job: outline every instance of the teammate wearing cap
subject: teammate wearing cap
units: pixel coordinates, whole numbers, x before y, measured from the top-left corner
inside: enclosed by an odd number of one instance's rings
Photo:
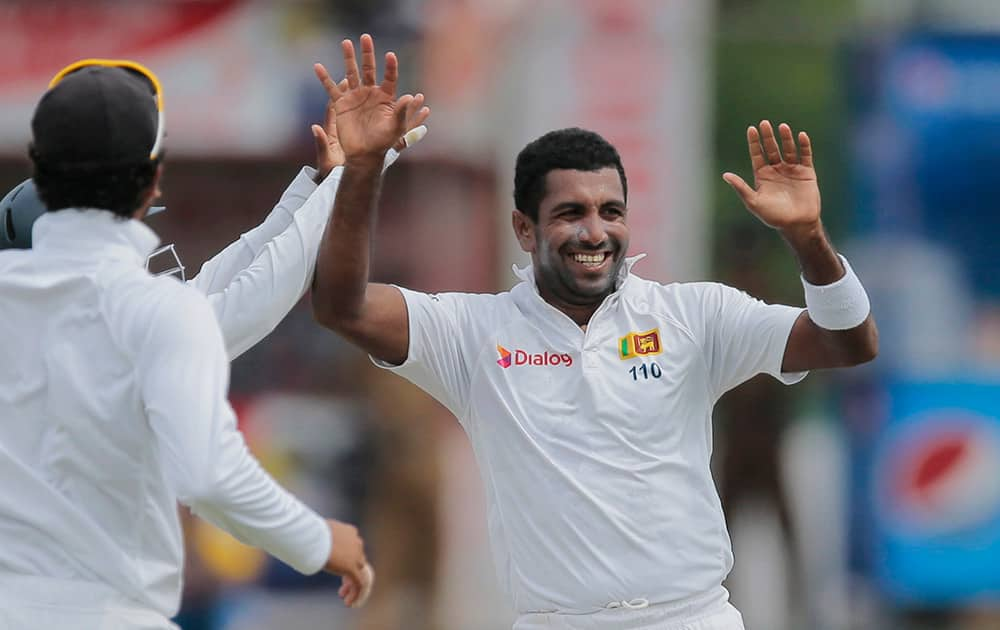
[[[158,238],[139,221],[157,194],[163,132],[162,99],[154,74],[132,62],[90,60],[58,75],[33,114],[31,155],[40,196],[51,210],[35,222],[33,249],[0,253],[0,312],[13,334],[0,351],[0,459],[0,627],[167,628],[179,602],[182,553],[175,503],[179,499],[201,516],[307,574],[323,569],[345,576],[341,595],[349,606],[365,600],[374,578],[354,527],[322,519],[277,485],[248,453],[226,399],[228,363],[219,326],[205,297],[172,279],[151,277],[142,267]]]
[[[312,130],[316,143],[316,167],[303,167],[283,193],[277,204],[261,224],[250,230],[203,264],[199,273],[188,281],[192,287],[206,294],[219,322],[228,356],[235,359],[270,333],[304,294],[311,279],[321,234],[329,215],[343,166],[343,154],[337,139],[332,100],[328,105],[323,126],[313,125]],[[30,178],[18,185],[0,200],[0,250],[30,248],[33,223],[47,210]],[[389,168],[398,158],[401,151],[422,139],[427,130],[423,123],[429,112],[419,109],[407,123],[408,132],[387,152],[384,167]],[[173,256],[171,267],[163,273],[177,273],[184,279],[184,267],[171,244],[153,251],[146,263],[160,254]],[[321,82],[331,81],[323,66],[317,64],[316,73]],[[164,206],[152,206],[146,216],[165,210]]]
[[[712,406],[724,392],[763,371],[788,384],[800,380],[808,370],[853,365],[871,360],[877,352],[877,333],[864,288],[824,233],[809,138],[780,125],[780,146],[769,121],[747,129],[756,187],[731,174],[724,175],[753,214],[784,237],[801,267],[807,309],[765,304],[734,289],[715,283],[658,284],[631,273],[638,257],[625,258],[629,240],[626,176],[616,149],[597,134],[579,129],[553,131],[528,144],[517,157],[512,223],[516,237],[533,264],[516,272],[522,282],[503,294],[424,293],[368,282],[370,242],[383,154],[400,132],[406,97],[395,101],[393,77],[376,86],[374,45],[368,35],[362,37],[360,74],[351,41],[343,44],[349,86],[336,92],[337,126],[347,160],[335,206],[320,248],[312,301],[318,320],[368,351],[379,365],[393,369],[437,398],[455,414],[470,438],[486,488],[488,521],[497,570],[519,616],[514,628],[740,630],[744,627],[722,584],[733,562],[721,506],[710,473]]]

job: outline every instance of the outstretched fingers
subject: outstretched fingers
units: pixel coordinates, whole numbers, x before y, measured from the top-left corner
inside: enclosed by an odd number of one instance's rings
[[[326,91],[331,102],[334,102],[342,96],[343,90],[331,77],[329,73],[321,63],[315,63],[313,67],[315,74]]]
[[[361,46],[361,84],[365,86],[376,86],[376,72],[375,49],[372,37],[368,33],[361,36],[360,44]]]
[[[406,94],[397,99],[394,106],[394,111],[396,118],[396,123],[401,135],[407,130],[407,121],[413,111],[413,105],[417,98],[410,94]],[[423,100],[423,95],[418,95],[421,105]]]
[[[360,85],[360,79],[353,42],[348,39],[342,40],[342,50],[345,68],[345,75],[350,89],[357,89]]]
[[[799,159],[797,153],[795,141],[792,132],[791,127],[785,123],[781,123],[778,128],[781,141],[781,145],[783,152],[784,161],[790,164],[799,164]]]
[[[752,168],[755,172],[767,165],[767,161],[763,153],[761,146],[759,131],[752,125],[747,128],[747,139]]]
[[[765,156],[770,164],[777,164],[781,162],[781,156],[777,140],[771,123],[767,120],[761,120],[759,127]]]
[[[385,68],[383,80],[380,87],[381,90],[390,96],[395,96],[398,79],[398,60],[394,52],[388,52],[385,56]]]
[[[798,133],[799,150],[801,157],[801,165],[811,168],[813,167],[813,155],[810,138],[806,132],[802,131]]]

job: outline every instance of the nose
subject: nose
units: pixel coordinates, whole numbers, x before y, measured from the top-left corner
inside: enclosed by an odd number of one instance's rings
[[[596,247],[605,243],[607,239],[607,233],[602,219],[599,212],[595,209],[590,209],[581,219],[579,226],[578,239],[584,244]]]

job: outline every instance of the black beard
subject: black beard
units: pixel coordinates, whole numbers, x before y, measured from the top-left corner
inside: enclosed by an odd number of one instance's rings
[[[613,261],[606,282],[603,286],[590,290],[585,290],[578,285],[573,275],[563,262],[563,254],[557,253],[559,263],[552,265],[545,257],[539,257],[539,267],[538,271],[545,288],[561,301],[574,306],[586,306],[601,302],[609,295],[614,292],[619,273],[624,262],[624,257],[617,257],[621,249],[616,249],[612,256],[618,258]]]

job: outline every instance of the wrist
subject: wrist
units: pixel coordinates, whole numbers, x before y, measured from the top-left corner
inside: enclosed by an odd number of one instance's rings
[[[794,248],[805,247],[811,244],[820,243],[826,240],[826,235],[821,221],[818,221],[781,227],[778,230],[784,239]]]
[[[780,229],[780,233],[793,252],[797,260],[804,279],[815,285],[824,285],[832,283],[843,276],[845,271],[840,258],[826,234],[821,222],[817,221],[812,223],[798,225]]]
[[[381,170],[385,160],[386,151],[380,152],[369,152],[346,157],[345,166],[354,169],[369,169],[373,168]]]
[[[867,293],[844,256],[837,255],[844,271],[840,278],[830,283],[820,286],[810,282],[803,276],[802,281],[807,309],[811,320],[819,327],[829,330],[845,330],[857,327],[867,319],[870,312],[870,302]]]

